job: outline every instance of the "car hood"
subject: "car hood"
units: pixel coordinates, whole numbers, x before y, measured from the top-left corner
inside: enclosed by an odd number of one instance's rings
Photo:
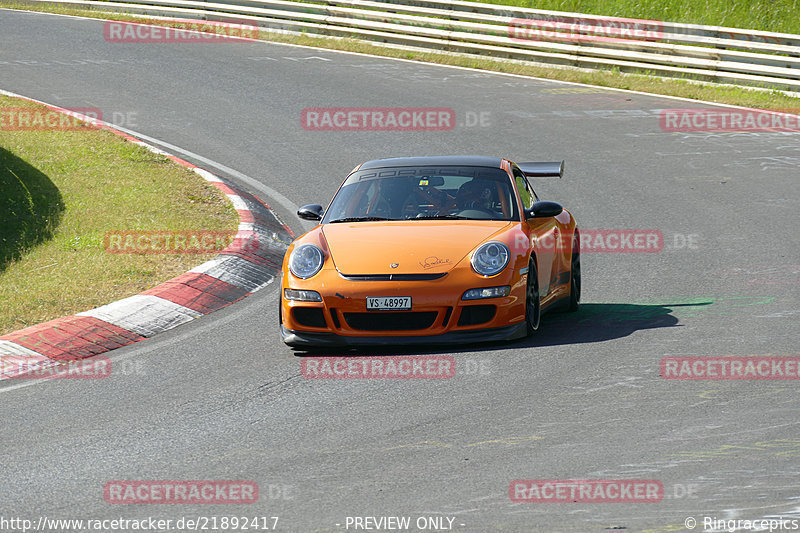
[[[322,229],[337,270],[343,274],[352,275],[437,273],[448,272],[483,241],[512,223],[508,221],[393,221],[389,222],[369,222],[325,224]],[[391,264],[398,264],[392,269]]]

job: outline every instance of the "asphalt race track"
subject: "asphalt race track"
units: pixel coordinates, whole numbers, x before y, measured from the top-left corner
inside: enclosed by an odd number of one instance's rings
[[[392,156],[448,154],[497,155],[518,161],[567,159],[565,179],[534,182],[539,196],[564,203],[584,229],[645,229],[663,232],[663,249],[656,253],[583,253],[583,309],[577,314],[547,315],[539,333],[526,341],[404,353],[454,355],[457,375],[443,380],[309,380],[300,375],[300,359],[278,337],[276,284],[222,311],[110,354],[118,370],[105,380],[0,381],[3,420],[0,435],[0,513],[2,517],[83,519],[278,516],[277,531],[316,533],[355,530],[347,517],[450,517],[457,532],[684,531],[687,516],[704,532],[703,519],[800,518],[800,396],[796,380],[670,380],[660,377],[659,362],[667,356],[800,355],[799,133],[675,133],[661,129],[658,110],[708,105],[559,83],[257,42],[135,44],[106,42],[101,21],[0,10],[0,88],[61,106],[100,108],[103,119],[183,150],[172,152],[260,194],[297,233],[304,231],[290,204],[327,203],[345,175],[363,160]],[[111,480],[253,480],[259,485],[259,501],[248,505],[205,504],[131,505],[106,503],[102,488]],[[308,131],[300,125],[301,110],[311,107],[425,107],[453,109],[457,126],[447,131]],[[663,499],[655,503],[514,503],[508,485],[515,480],[649,479],[663,484]]]

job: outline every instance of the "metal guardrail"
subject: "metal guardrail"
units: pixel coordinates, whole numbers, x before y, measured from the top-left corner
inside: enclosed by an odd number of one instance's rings
[[[366,40],[418,49],[456,52],[587,68],[615,68],[623,72],[640,72],[800,92],[800,36],[760,31],[539,10],[456,0],[327,0],[323,2],[279,0],[131,0],[124,2],[109,0],[30,0],[40,2],[80,5],[97,9],[248,24],[265,28]]]

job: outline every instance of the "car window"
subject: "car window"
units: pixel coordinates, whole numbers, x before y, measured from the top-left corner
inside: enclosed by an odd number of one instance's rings
[[[357,172],[349,176],[332,201],[323,222],[348,221],[355,219],[376,219],[401,220],[442,218],[492,220],[516,220],[518,211],[513,188],[507,174],[499,168],[454,166],[450,167],[403,167],[375,169]]]
[[[518,191],[524,208],[530,208],[537,199],[535,193],[531,188],[525,176],[518,168],[514,168],[513,173]]]

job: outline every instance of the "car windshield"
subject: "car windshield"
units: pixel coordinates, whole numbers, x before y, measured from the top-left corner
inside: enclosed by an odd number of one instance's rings
[[[468,219],[473,220],[517,220],[517,204],[508,174],[500,168],[460,166],[435,167],[434,166],[381,168],[359,171],[349,176],[332,201],[322,223],[394,220]]]

